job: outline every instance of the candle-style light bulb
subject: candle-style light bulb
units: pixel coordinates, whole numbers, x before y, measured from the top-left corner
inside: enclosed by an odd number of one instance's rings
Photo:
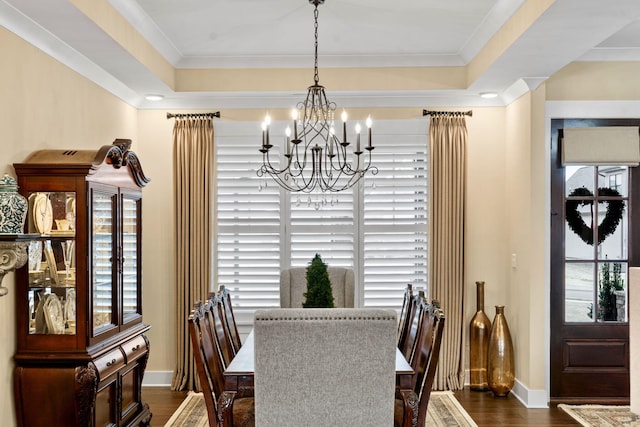
[[[356,148],[356,152],[360,152],[360,138],[361,126],[359,122],[358,122],[355,127],[356,137],[357,138],[356,143],[357,141]]]
[[[372,121],[371,116],[368,116],[366,120],[366,125],[368,129],[368,146],[371,147],[372,145],[372,132],[371,134]]]
[[[285,130],[286,137],[285,141],[286,147],[286,155],[289,155],[290,153],[290,142],[291,130],[287,125],[287,128]]]
[[[346,130],[347,114],[345,110],[344,109],[341,115],[341,118],[343,122],[343,143],[346,143],[347,141],[346,134]]]
[[[271,122],[271,118],[269,114],[268,113],[265,117],[264,121],[265,127],[266,137],[265,141],[267,146],[270,145],[269,136],[269,129]]]
[[[297,128],[297,122],[299,115],[299,113],[297,109],[293,108],[291,111],[291,117],[293,121],[294,136],[294,140],[296,140],[298,139]]]

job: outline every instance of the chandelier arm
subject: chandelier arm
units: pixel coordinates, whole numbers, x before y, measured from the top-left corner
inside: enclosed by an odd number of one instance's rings
[[[259,169],[259,176],[263,176],[264,173],[267,173],[273,176],[273,174],[283,174],[290,170],[291,159],[289,159],[286,166],[282,169],[278,169],[274,166],[272,164],[269,158],[269,150],[266,150],[263,154],[263,165]]]

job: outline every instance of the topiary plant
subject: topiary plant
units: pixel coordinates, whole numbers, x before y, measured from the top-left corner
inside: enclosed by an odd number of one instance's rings
[[[304,294],[305,300],[302,307],[306,308],[334,308],[334,299],[332,293],[332,289],[326,265],[317,253],[310,262],[306,272],[307,288],[307,292]]]

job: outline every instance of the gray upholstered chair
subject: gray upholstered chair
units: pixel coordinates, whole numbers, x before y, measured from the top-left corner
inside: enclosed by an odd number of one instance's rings
[[[304,294],[307,288],[306,277],[306,267],[299,267],[282,270],[280,276],[280,306],[283,308],[301,308],[305,299]],[[338,308],[350,308],[354,307],[354,275],[353,270],[341,267],[328,267],[329,278],[332,286],[332,291],[334,299],[334,306]]]
[[[397,325],[397,313],[392,310],[353,308],[319,309],[262,309],[256,312],[254,326],[255,372],[255,405],[256,427],[310,427],[345,426],[390,427],[394,422],[395,368]]]

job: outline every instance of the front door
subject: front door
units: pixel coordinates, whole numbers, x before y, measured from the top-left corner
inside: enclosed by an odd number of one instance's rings
[[[591,126],[640,126],[640,120],[552,120],[551,183],[551,295],[550,393],[551,402],[592,403],[629,403],[629,332],[627,314],[628,284],[628,267],[640,265],[640,219],[634,227],[633,212],[640,208],[640,174],[636,168],[617,165],[597,166],[582,165],[562,167],[561,161],[562,129]]]

